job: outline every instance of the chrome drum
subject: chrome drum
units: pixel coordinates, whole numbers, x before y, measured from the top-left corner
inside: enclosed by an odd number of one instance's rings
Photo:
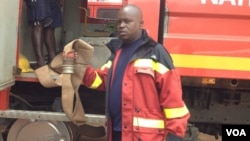
[[[63,122],[59,121],[35,121],[24,119],[18,119],[12,126],[10,129],[7,139],[7,141],[72,141],[73,139],[73,137],[71,129],[66,127],[68,126]]]

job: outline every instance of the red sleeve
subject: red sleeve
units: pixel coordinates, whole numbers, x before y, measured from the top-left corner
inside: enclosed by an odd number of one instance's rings
[[[97,78],[101,80],[101,83],[97,85],[99,86],[96,88],[92,88],[98,90],[103,90],[101,91],[105,90],[106,76],[107,78],[108,69],[104,69],[104,70],[99,69],[95,70],[92,66],[88,65],[85,72],[83,79],[83,85],[84,85],[89,88],[91,88],[93,84],[93,82],[94,84]]]
[[[174,69],[173,69],[163,74],[159,74],[158,78],[157,79],[157,84],[159,85],[160,91],[160,102],[163,108],[165,115],[166,118],[165,123],[167,132],[170,132],[178,136],[183,137],[184,137],[188,123],[188,120],[190,116],[190,114],[182,98],[182,89],[181,84],[180,77],[176,70]]]

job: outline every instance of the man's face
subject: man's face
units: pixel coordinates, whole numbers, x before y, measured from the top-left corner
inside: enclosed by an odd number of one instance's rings
[[[142,22],[141,18],[137,13],[133,11],[129,11],[129,9],[125,9],[120,11],[119,12],[117,16],[117,31],[120,39],[124,40],[123,41],[128,43],[133,41],[137,39],[140,35],[142,27]]]

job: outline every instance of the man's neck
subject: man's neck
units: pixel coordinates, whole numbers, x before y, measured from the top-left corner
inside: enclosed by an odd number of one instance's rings
[[[124,41],[124,44],[130,44],[136,41],[140,38],[141,38],[142,34],[142,32],[140,32],[136,38],[132,40]]]

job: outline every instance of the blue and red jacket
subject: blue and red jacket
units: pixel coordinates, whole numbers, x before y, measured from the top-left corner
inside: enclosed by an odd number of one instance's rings
[[[121,101],[122,113],[122,141],[136,141],[140,140],[145,141],[161,141],[165,140],[169,133],[178,137],[183,137],[185,134],[190,114],[182,98],[182,91],[180,79],[180,76],[174,66],[171,57],[164,47],[156,42],[148,36],[145,30],[143,30],[142,39],[142,44],[134,53],[125,69],[122,84],[122,97]],[[87,67],[83,81],[84,85],[90,88],[98,90],[105,90],[108,98],[112,77],[112,73],[120,54],[122,43],[118,38],[110,41],[107,45],[111,51],[111,55],[107,62],[101,68],[96,70],[90,66]],[[108,132],[112,131],[110,124],[109,112],[107,107],[108,128]],[[110,134],[109,132],[109,140],[111,141]]]

